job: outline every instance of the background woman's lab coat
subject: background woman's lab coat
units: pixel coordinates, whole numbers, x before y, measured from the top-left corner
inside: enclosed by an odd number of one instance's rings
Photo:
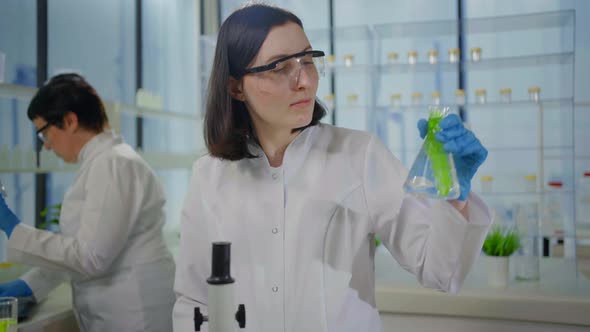
[[[181,242],[175,285],[178,297],[174,311],[174,330],[179,332],[192,330],[193,307],[198,306],[206,313],[207,293],[206,279],[210,274],[211,241],[232,241],[232,274],[236,280],[236,303],[245,303],[247,315],[247,331],[266,332],[289,331],[381,331],[374,295],[374,236],[378,235],[384,244],[403,267],[417,276],[422,285],[448,292],[457,292],[480,251],[491,219],[487,206],[473,194],[468,201],[469,222],[446,201],[420,199],[403,193],[402,185],[408,172],[377,138],[367,133],[338,128],[322,124],[305,130],[287,147],[281,168],[271,168],[266,157],[230,162],[206,156],[195,162],[192,179],[182,215]],[[253,153],[263,157],[263,151],[252,145]]]
[[[38,300],[44,299],[49,291],[68,278],[72,280],[74,308],[82,331],[150,331],[159,332],[171,330],[171,316],[174,299],[173,289],[174,263],[163,241],[162,228],[165,219],[163,209],[165,200],[162,188],[155,174],[134,150],[109,131],[95,136],[82,150],[79,157],[80,167],[74,182],[65,195],[62,205],[60,220],[61,234],[55,234],[20,224],[14,230],[8,242],[9,259],[37,266],[23,276]]]

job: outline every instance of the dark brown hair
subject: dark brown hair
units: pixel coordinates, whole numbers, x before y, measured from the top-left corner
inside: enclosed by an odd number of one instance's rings
[[[209,152],[212,156],[228,160],[240,160],[246,158],[257,158],[248,150],[248,141],[256,138],[249,114],[244,103],[231,97],[229,91],[229,78],[241,79],[243,71],[254,59],[271,29],[289,22],[295,23],[302,27],[302,22],[296,15],[284,9],[264,4],[253,4],[241,8],[231,14],[224,22],[220,28],[208,90],[204,130],[204,137]],[[293,129],[298,130],[318,124],[320,120],[327,112],[316,100],[311,123],[307,127]]]
[[[56,126],[62,128],[64,116],[69,112],[76,113],[80,126],[88,130],[98,133],[102,132],[108,123],[108,120],[103,103],[95,90],[82,76],[72,73],[56,75],[49,82],[39,89],[30,102],[27,112],[28,117],[31,121],[39,117]]]

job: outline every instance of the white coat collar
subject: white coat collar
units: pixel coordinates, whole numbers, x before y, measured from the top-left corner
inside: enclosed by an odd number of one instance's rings
[[[287,180],[298,170],[306,158],[314,142],[314,138],[323,125],[324,124],[320,124],[308,127],[301,132],[297,136],[287,147],[283,158],[283,162],[281,167]],[[267,171],[271,171],[271,167],[261,147],[255,142],[251,140],[248,145],[251,153],[259,158],[251,159],[250,160]]]
[[[122,142],[121,137],[117,135],[111,130],[106,130],[99,134],[94,137],[88,142],[84,146],[79,153],[78,158],[79,162],[82,168],[97,155],[106,149]]]

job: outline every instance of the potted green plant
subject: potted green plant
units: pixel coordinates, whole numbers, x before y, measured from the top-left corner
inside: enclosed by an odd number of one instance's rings
[[[59,219],[61,211],[61,204],[57,204],[55,205],[51,205],[44,208],[40,213],[41,218],[46,221],[41,223],[36,227],[40,229],[53,231],[59,227]]]
[[[521,237],[515,228],[503,228],[497,225],[492,227],[485,240],[483,246],[483,252],[488,256],[487,260],[488,270],[488,280],[490,284],[495,287],[504,287],[508,284],[509,268],[509,257],[519,249],[521,245]]]

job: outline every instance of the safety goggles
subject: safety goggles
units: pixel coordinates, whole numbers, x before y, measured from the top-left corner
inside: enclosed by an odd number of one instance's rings
[[[296,86],[299,82],[302,70],[310,78],[315,80],[324,75],[325,62],[324,62],[325,52],[316,50],[311,50],[290,55],[274,61],[266,65],[250,68],[244,70],[242,76],[253,74],[260,78],[260,88],[266,90],[270,90],[287,85],[292,85]]]

